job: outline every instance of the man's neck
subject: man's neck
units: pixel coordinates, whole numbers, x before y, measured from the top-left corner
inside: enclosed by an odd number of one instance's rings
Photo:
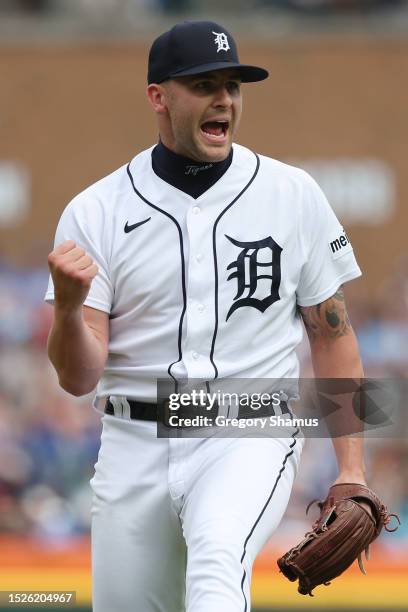
[[[196,199],[206,191],[218,181],[228,169],[231,164],[233,155],[233,149],[225,160],[217,162],[199,162],[178,154],[170,150],[160,141],[152,151],[152,166],[154,171],[161,179],[165,181]]]

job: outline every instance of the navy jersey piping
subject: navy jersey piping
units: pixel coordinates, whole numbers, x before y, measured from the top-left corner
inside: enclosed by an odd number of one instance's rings
[[[183,240],[181,228],[177,220],[170,214],[167,211],[163,210],[146,199],[136,188],[130,168],[130,161],[126,169],[134,191],[139,198],[152,208],[163,214],[173,221],[177,228],[179,236],[180,252],[181,258],[182,280],[183,306],[179,322],[178,341],[178,359],[169,365],[167,371],[169,375],[174,381],[177,386],[177,382],[178,382],[171,372],[171,369],[175,364],[180,362],[182,358],[182,350],[181,346],[183,322],[186,309],[186,293],[185,270],[185,262]]]
[[[218,371],[214,359],[214,354],[216,338],[218,330],[218,272],[216,246],[216,232],[218,223],[222,217],[239,199],[250,186],[258,173],[260,165],[260,160],[258,155],[254,153],[256,160],[256,168],[251,178],[245,186],[226,208],[222,211],[215,221],[213,229],[213,249],[214,263],[215,285],[214,289],[215,301],[215,323],[210,355],[210,360],[214,369],[214,381],[218,376]]]
[[[253,525],[248,535],[245,540],[243,548],[243,553],[240,562],[242,566],[244,559],[246,555],[246,550],[247,544],[254,532],[267,507],[271,501],[274,493],[276,489],[278,483],[285,469],[286,463],[288,459],[294,452],[294,448],[298,439],[294,437],[301,431],[298,428],[292,435],[293,441],[288,448],[292,449],[286,454],[281,467],[271,492],[261,511],[258,516]],[[246,576],[246,571],[243,567],[243,574],[241,582],[241,590],[243,595],[244,601],[244,612],[247,612],[248,605],[244,590],[244,584]]]

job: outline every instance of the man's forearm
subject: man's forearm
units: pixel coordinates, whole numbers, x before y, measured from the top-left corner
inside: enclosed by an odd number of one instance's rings
[[[340,378],[360,381],[364,375],[356,338],[348,317],[343,291],[340,287],[332,297],[321,303],[311,307],[301,307],[300,311],[308,334],[312,356],[313,367],[316,378],[327,379],[336,379]],[[339,476],[336,482],[365,482],[364,471],[364,455],[363,438],[344,435],[337,437],[340,432],[348,431],[352,433],[360,430],[361,422],[355,414],[352,403],[352,392],[341,400],[342,408],[332,417],[328,417],[328,423],[331,427],[332,438],[339,469]]]
[[[48,347],[48,355],[57,372],[60,384],[65,390],[74,395],[85,395],[94,389],[103,371],[108,352],[109,321],[107,313],[83,306],[98,268],[90,256],[72,240],[66,240],[55,248],[48,256],[48,262],[54,286],[54,322],[49,336]]]
[[[84,320],[82,308],[76,310],[72,312],[64,312],[55,307],[54,316],[54,322],[48,340],[48,355],[57,372],[61,387],[71,394],[78,396],[87,394],[94,389],[102,374],[106,359],[107,348],[103,340],[97,336]]]
[[[363,378],[364,374],[359,354],[357,342],[353,331],[350,328],[346,334],[329,341],[317,340],[311,344],[313,367],[316,378],[331,379],[341,378],[354,380],[358,382]],[[358,482],[365,483],[364,450],[364,437],[353,437],[349,435],[336,436],[334,430],[332,440],[334,449],[336,454],[339,471],[339,476],[336,482]],[[342,423],[350,426],[350,432],[356,431],[361,424],[353,409],[352,400],[352,393],[350,392],[343,398],[340,418]],[[354,423],[357,427],[353,430]]]

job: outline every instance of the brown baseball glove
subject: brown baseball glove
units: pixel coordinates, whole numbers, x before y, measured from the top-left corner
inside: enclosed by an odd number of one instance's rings
[[[310,503],[306,509],[307,513],[312,504],[317,502],[321,512],[312,529],[298,545],[292,548],[277,561],[280,571],[291,581],[299,580],[298,589],[299,593],[312,595],[313,589],[320,584],[329,585],[330,581],[341,574],[358,558],[360,570],[365,574],[362,558],[363,550],[368,561],[369,555],[369,546],[380,533],[383,527],[388,531],[395,531],[399,525],[392,529],[388,527],[391,517],[395,517],[400,525],[399,517],[394,514],[389,514],[385,506],[372,490],[361,484],[346,483],[333,485],[329,490],[327,498],[322,502],[315,500]]]

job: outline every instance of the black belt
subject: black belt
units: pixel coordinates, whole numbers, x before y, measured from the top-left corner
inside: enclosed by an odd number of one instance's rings
[[[130,419],[134,420],[157,421],[158,411],[158,407],[156,403],[149,403],[141,402],[133,400],[127,400],[130,408]],[[115,416],[115,410],[113,405],[108,398],[105,405],[105,412],[106,414]],[[118,411],[116,411],[116,415],[119,416]]]
[[[136,400],[126,399],[130,409],[130,420],[140,420],[157,422],[159,418],[161,422],[167,422],[168,416],[173,411],[169,411],[165,404],[159,405],[156,403],[141,402]],[[263,410],[253,410],[248,408],[248,406],[240,407],[237,418],[244,419],[268,416],[276,414],[271,407]],[[212,417],[218,414],[218,405],[214,405],[211,411],[204,410],[201,412],[194,408],[191,409],[185,408],[177,412],[185,417],[193,417],[201,414],[207,416]],[[122,417],[126,416],[120,408],[115,411],[114,406],[109,398],[106,402],[104,412],[109,415]],[[282,401],[280,405],[281,412],[290,415],[286,402]]]

